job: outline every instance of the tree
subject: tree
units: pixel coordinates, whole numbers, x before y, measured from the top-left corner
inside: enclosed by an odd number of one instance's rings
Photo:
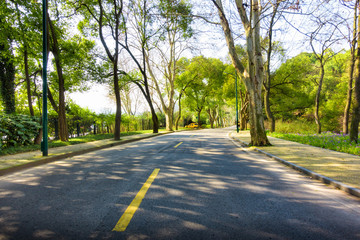
[[[4,109],[6,114],[15,113],[15,71],[14,58],[12,46],[12,43],[14,39],[13,32],[12,34],[13,29],[11,16],[13,12],[8,7],[6,2],[2,1],[0,4],[0,60],[0,95],[4,105]]]
[[[354,98],[353,111],[351,120],[350,131],[350,141],[356,142],[357,144],[358,140],[360,116],[360,33],[359,35],[360,29],[360,17],[357,17],[357,32],[358,32],[357,36],[356,57],[355,65],[354,82]],[[356,0],[356,6],[359,7],[360,0]]]
[[[80,28],[84,31],[85,27],[91,28],[92,32],[96,32],[100,39],[101,43],[112,66],[113,85],[116,102],[115,128],[114,131],[114,139],[119,141],[120,137],[121,111],[121,104],[119,80],[119,61],[120,45],[119,43],[121,34],[124,30],[123,1],[121,0],[108,1],[83,0],[78,2],[80,11],[81,9],[84,17],[85,17],[85,21],[81,22]],[[109,45],[109,39],[105,39],[106,30],[107,31],[111,32],[113,51],[111,51]]]
[[[317,82],[318,88],[316,93],[315,102],[315,109],[314,113],[315,121],[318,127],[317,129],[317,133],[321,134],[321,122],[319,113],[321,94],[325,72],[325,64],[336,54],[331,50],[331,46],[336,43],[340,39],[336,39],[335,36],[337,28],[328,22],[324,21],[317,17],[318,25],[314,32],[310,32],[310,45],[313,52],[316,58],[320,65],[320,74],[319,78]],[[316,44],[320,46],[318,51]]]
[[[267,42],[266,55],[266,63],[265,67],[266,71],[266,76],[264,82],[264,104],[265,110],[267,117],[270,122],[270,132],[275,132],[275,119],[272,111],[271,110],[271,104],[270,100],[271,92],[271,65],[272,55],[276,52],[281,52],[281,49],[279,49],[279,43],[273,42],[273,35],[274,27],[276,22],[282,14],[282,10],[280,8],[281,3],[284,1],[277,1],[272,4],[272,11],[270,17],[270,21],[268,26],[268,30],[266,38]]]
[[[175,90],[176,64],[187,45],[182,42],[188,39],[192,36],[192,31],[191,24],[192,20],[191,13],[191,6],[188,1],[180,0],[170,1],[160,0],[158,6],[159,15],[161,16],[158,23],[162,28],[155,31],[158,32],[157,39],[151,43],[157,51],[158,54],[152,54],[158,59],[160,56],[161,62],[159,66],[156,59],[156,61],[150,59],[150,55],[154,51],[148,51],[146,55],[146,60],[149,72],[155,85],[155,88],[161,103],[162,108],[165,114],[166,120],[166,129],[172,132],[174,124]],[[155,73],[154,66],[161,72],[160,77]],[[161,83],[160,79],[163,79],[163,87],[159,84]],[[147,46],[151,46],[149,42]]]
[[[253,0],[251,5],[244,4],[242,0],[235,1],[238,13],[245,31],[247,56],[249,62],[247,70],[241,62],[237,53],[236,53],[232,30],[231,31],[229,19],[226,15],[223,7],[222,0],[211,0],[217,9],[221,24],[229,51],[229,54],[232,62],[239,75],[244,75],[243,79],[249,96],[250,105],[249,110],[251,145],[259,146],[270,145],[265,132],[261,95],[264,78],[264,70],[262,56],[262,51],[260,43],[260,25],[261,5],[259,0]],[[246,7],[250,8],[247,13]],[[249,13],[251,18],[249,20]]]
[[[153,124],[153,133],[158,133],[159,126],[160,126],[158,117],[155,110],[152,98],[152,95],[149,82],[148,71],[147,57],[148,45],[148,41],[153,37],[155,33],[150,29],[153,22],[151,11],[153,7],[151,4],[153,2],[146,0],[132,0],[129,5],[129,9],[132,9],[132,13],[134,18],[133,26],[135,30],[135,37],[131,39],[131,35],[129,33],[130,26],[129,17],[124,19],[124,37],[122,38],[123,42],[117,41],[120,45],[129,55],[135,64],[142,77],[132,76],[137,74],[130,74],[123,72],[132,82],[138,86],[146,100],[149,106],[151,112]],[[137,42],[139,46],[137,46],[132,42]],[[140,56],[135,55],[138,51]]]
[[[347,95],[346,105],[344,109],[343,130],[344,133],[347,134],[349,133],[349,126],[350,112],[352,99],[353,87],[354,74],[356,58],[356,53],[357,35],[359,34],[357,31],[357,27],[358,29],[357,23],[359,16],[358,7],[359,9],[359,1],[355,1],[355,3],[353,7],[353,25],[351,33],[351,38],[349,39],[350,45],[351,54],[350,63],[349,77]]]
[[[206,110],[209,116],[209,120],[212,128],[217,114],[217,111],[223,101],[222,96],[222,91],[221,89],[224,82],[224,76],[223,74],[225,66],[219,59],[207,58],[200,56],[199,57],[195,57],[189,61],[183,59],[181,64],[184,71],[183,70],[177,79],[176,85],[181,88],[180,93],[184,92],[186,96],[186,101],[190,108],[192,110],[197,112],[197,116],[199,127],[201,124],[201,111]]]

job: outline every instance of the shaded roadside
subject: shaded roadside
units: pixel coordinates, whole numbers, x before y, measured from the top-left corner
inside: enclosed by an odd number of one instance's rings
[[[298,143],[281,139],[270,137],[268,137],[272,145],[273,146],[261,147],[249,147],[252,149],[262,152],[271,157],[304,173],[314,177],[328,184],[334,185],[334,186],[357,196],[360,197],[360,157],[355,155],[349,154]],[[249,131],[244,131],[237,133],[235,132],[231,133],[231,137],[240,141],[244,144],[248,144],[250,141],[250,135]],[[286,162],[292,163],[288,165]],[[355,194],[352,193],[353,189]]]

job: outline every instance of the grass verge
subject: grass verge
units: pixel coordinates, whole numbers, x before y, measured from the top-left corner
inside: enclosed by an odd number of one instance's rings
[[[73,145],[83,143],[113,138],[114,134],[110,133],[112,134],[97,134],[95,135],[91,134],[84,136],[74,138],[70,138],[68,142],[63,142],[59,140],[49,141],[48,146],[50,148]],[[8,155],[13,154],[32,151],[36,151],[40,149],[40,145],[36,144],[33,145],[21,146],[11,147],[4,149],[3,148],[0,152],[0,156]],[[121,135],[122,137],[127,136],[141,134],[148,133],[152,133],[152,130],[144,130],[142,131],[122,132]],[[162,129],[158,130],[161,131]]]
[[[360,145],[350,141],[349,135],[343,134],[339,134],[335,133],[327,132],[320,134],[307,134],[279,133],[277,132],[271,133],[269,131],[268,136],[269,136],[283,139],[309,145],[323,148],[351,154],[358,155],[360,156]]]

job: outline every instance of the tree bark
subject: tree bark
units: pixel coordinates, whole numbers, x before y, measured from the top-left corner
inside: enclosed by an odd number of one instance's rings
[[[350,141],[353,142],[358,142],[359,127],[360,117],[360,35],[358,34],[357,37],[356,59],[355,66],[354,85],[355,83],[354,92],[354,100],[352,117],[350,127]],[[358,18],[357,31],[359,33],[360,29],[360,18]],[[359,0],[356,1],[356,6],[359,6]]]
[[[356,44],[357,28],[358,8],[358,0],[354,6],[354,12],[353,33],[353,38],[351,42],[351,59],[349,75],[348,89],[347,96],[346,105],[344,110],[343,129],[343,133],[348,135],[349,131],[349,127],[350,111],[352,99],[353,84],[354,76],[355,58]]]
[[[262,56],[260,44],[260,3],[256,0],[254,0],[251,9],[251,14],[252,18],[251,21],[248,19],[247,14],[242,1],[236,1],[238,12],[245,30],[247,47],[247,55],[249,60],[248,69],[246,70],[239,58],[235,50],[235,46],[229,23],[224,13],[221,0],[212,0],[215,5],[218,9],[220,20],[225,36],[231,60],[235,68],[239,74],[244,76],[243,80],[249,95],[250,106],[249,109],[250,131],[251,137],[251,145],[260,146],[270,145],[265,130],[261,94],[264,71],[262,60]]]
[[[11,50],[10,47],[5,45],[6,43],[4,44],[0,43],[0,52],[6,52],[5,54],[1,54],[0,57],[0,91],[4,106],[5,113],[10,114],[15,113],[16,108],[15,103],[15,67],[13,59],[13,55]],[[1,19],[0,22],[1,24]]]
[[[324,66],[321,60],[320,75],[320,76],[318,88],[316,95],[315,102],[315,114],[314,112],[315,117],[315,121],[317,125],[317,133],[320,134],[322,129],[321,128],[321,122],[319,114],[320,102],[321,93],[323,81],[324,75]]]

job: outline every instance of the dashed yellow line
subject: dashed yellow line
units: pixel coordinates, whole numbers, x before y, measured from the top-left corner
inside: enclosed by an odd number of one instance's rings
[[[121,232],[125,231],[131,220],[133,216],[137,210],[146,194],[151,185],[157,176],[160,170],[159,168],[156,168],[152,173],[140,190],[126,210],[117,223],[112,231]]]
[[[180,142],[180,143],[173,147],[176,148],[182,144],[184,142]]]

